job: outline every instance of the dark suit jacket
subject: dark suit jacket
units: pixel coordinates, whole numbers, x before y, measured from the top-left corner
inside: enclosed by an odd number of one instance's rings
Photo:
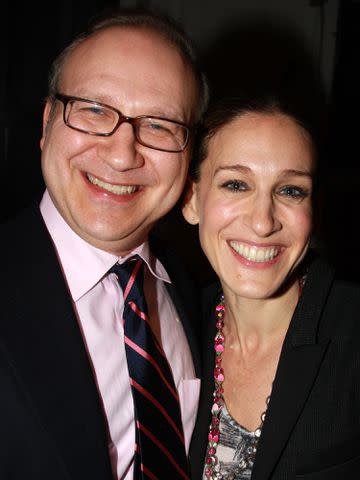
[[[274,383],[271,397],[253,469],[252,480],[336,480],[360,478],[360,288],[335,280],[333,270],[318,258],[312,262],[304,289],[294,314],[284,342]],[[217,296],[213,288],[207,295],[208,302],[211,306],[206,315],[210,327],[204,337],[204,375],[198,417],[190,451],[194,480],[201,478],[206,447],[213,388],[213,369],[214,365],[213,340],[215,332],[213,311]]]
[[[0,291],[1,299],[0,328],[0,480],[111,480],[112,476],[107,445],[107,429],[102,407],[85,348],[58,260],[50,238],[37,207],[27,211],[14,221],[0,227],[1,275]],[[199,377],[199,364],[195,336],[192,330],[192,323],[196,321],[195,292],[186,276],[179,269],[176,258],[168,258],[158,248],[156,252],[174,282],[169,288],[169,292],[183,322],[193,356],[196,371]]]

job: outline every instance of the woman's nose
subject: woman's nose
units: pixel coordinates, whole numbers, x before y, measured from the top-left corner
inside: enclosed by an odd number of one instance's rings
[[[274,232],[279,231],[282,227],[279,217],[276,204],[271,196],[262,196],[258,195],[253,203],[251,209],[249,221],[249,225],[258,237],[267,237],[274,233]]]

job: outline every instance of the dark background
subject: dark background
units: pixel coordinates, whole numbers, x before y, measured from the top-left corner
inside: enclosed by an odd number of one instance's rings
[[[344,277],[357,280],[360,260],[356,251],[359,213],[360,171],[358,148],[359,139],[360,83],[359,67],[360,0],[340,0],[336,3],[337,11],[331,87],[323,88],[319,67],[299,36],[295,35],[291,27],[276,28],[261,15],[246,22],[232,18],[231,25],[221,29],[211,42],[201,44],[199,49],[202,66],[208,75],[213,95],[241,87],[271,85],[291,91],[312,110],[312,116],[324,124],[324,147],[321,153],[321,195],[318,202],[319,222],[316,243]],[[74,36],[85,28],[89,19],[106,7],[119,6],[152,6],[150,1],[128,2],[97,0],[63,1],[49,3],[48,8],[44,8],[42,2],[7,2],[2,4],[2,27],[0,31],[1,64],[0,77],[0,155],[2,178],[0,193],[0,220],[5,220],[40,195],[44,188],[41,176],[39,142],[41,134],[42,109],[47,90],[47,74],[51,61]],[[206,280],[211,274],[207,264],[200,252],[195,229],[185,224],[176,208],[158,227],[158,232],[173,243],[195,275],[201,280]],[[167,0],[167,12],[175,12],[180,19],[186,2]],[[307,0],[320,12],[319,39],[322,33],[321,9],[328,2],[319,0]],[[193,37],[196,47],[202,34],[193,27],[187,32]],[[226,0],[219,4],[219,11],[226,7]],[[204,22],[210,11],[203,12]],[[24,241],[26,253],[26,231]],[[297,3],[292,0],[286,5]]]

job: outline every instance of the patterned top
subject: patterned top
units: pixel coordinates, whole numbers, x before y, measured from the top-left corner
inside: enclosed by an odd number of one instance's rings
[[[224,405],[220,417],[220,423],[219,428],[220,430],[219,443],[217,447],[217,455],[219,462],[215,468],[216,474],[215,478],[223,480],[250,480],[255,456],[257,439],[254,432],[249,431],[237,423],[231,416]],[[205,476],[202,478],[205,480]]]

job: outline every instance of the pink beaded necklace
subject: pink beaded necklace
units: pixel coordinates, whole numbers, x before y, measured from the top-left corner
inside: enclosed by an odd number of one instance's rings
[[[212,480],[222,479],[221,473],[216,471],[216,467],[218,464],[218,459],[216,454],[220,433],[219,427],[220,423],[220,414],[224,405],[223,393],[224,371],[222,367],[222,354],[224,351],[224,344],[225,338],[223,332],[225,311],[224,296],[222,295],[219,303],[216,307],[216,325],[217,331],[215,337],[214,349],[215,351],[215,360],[214,377],[215,387],[213,395],[213,403],[211,411],[212,415],[212,419],[209,427],[207,453],[206,457],[204,474],[207,479]],[[250,462],[254,460],[257,444],[260,437],[263,425],[265,419],[266,411],[261,414],[261,421],[260,425],[254,432],[256,441],[254,443],[251,451],[248,456],[241,461],[239,465],[239,470],[242,471],[246,469]],[[268,406],[270,399],[270,394],[266,399],[266,405]]]
[[[216,453],[219,441],[220,431],[219,427],[220,423],[220,414],[224,405],[223,389],[224,375],[224,370],[222,367],[222,354],[224,351],[224,346],[225,338],[223,332],[225,311],[224,296],[221,295],[220,301],[216,308],[216,326],[217,330],[214,343],[215,357],[214,379],[215,385],[213,396],[213,403],[211,411],[212,417],[209,429],[208,438],[208,442],[204,473],[206,478],[210,480],[219,480],[223,477],[220,472],[216,471],[218,460]],[[240,471],[245,470],[248,466],[250,460],[254,460],[258,441],[261,435],[263,425],[265,420],[266,410],[260,416],[261,423],[254,433],[256,440],[250,453],[248,458],[244,458],[239,466]],[[299,298],[301,294],[306,280],[307,270],[299,277]],[[266,408],[270,401],[270,394],[266,399]]]
[[[216,451],[219,439],[219,435],[220,413],[224,404],[223,392],[224,392],[222,385],[224,380],[224,371],[221,365],[222,361],[222,354],[224,350],[224,341],[225,339],[222,331],[224,324],[223,320],[225,312],[224,299],[222,294],[219,304],[216,307],[216,324],[217,332],[215,336],[215,342],[214,346],[215,352],[215,364],[214,375],[215,387],[213,397],[213,403],[211,411],[212,415],[212,419],[209,428],[207,452],[205,464],[205,475],[207,479],[214,479],[215,467],[218,462]]]

